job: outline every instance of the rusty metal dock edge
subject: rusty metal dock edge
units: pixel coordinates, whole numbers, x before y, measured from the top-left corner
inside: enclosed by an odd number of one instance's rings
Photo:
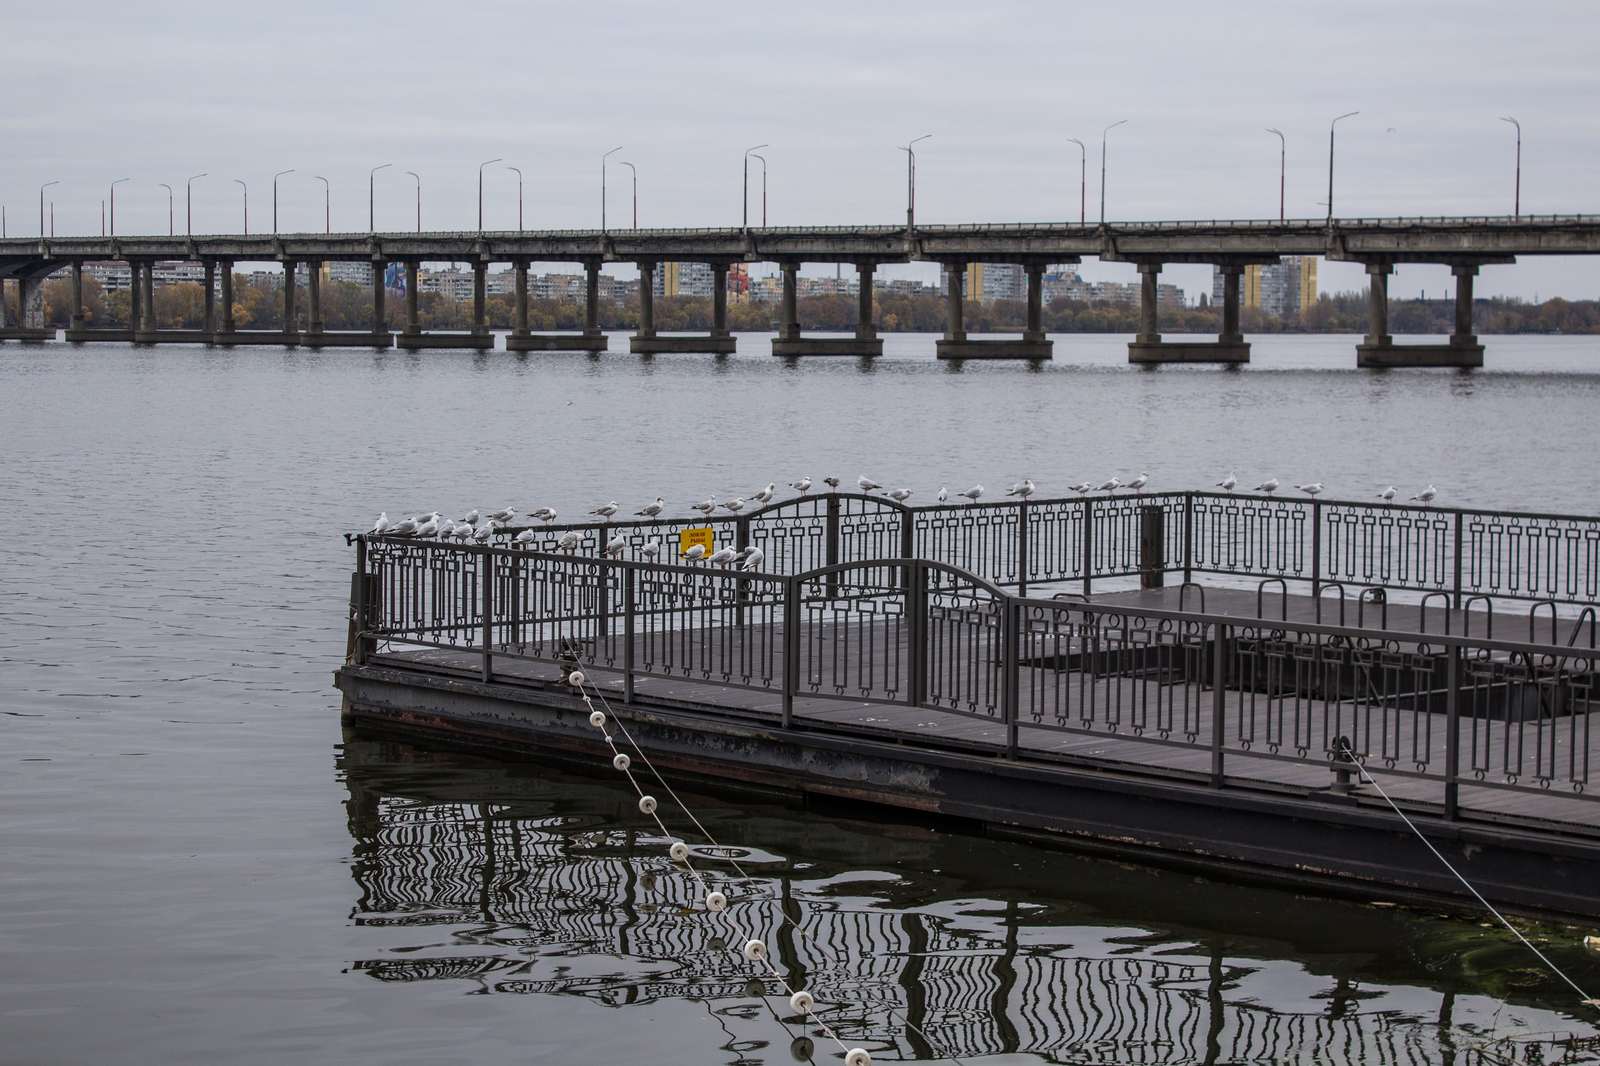
[[[1391,812],[1344,800],[1254,788],[1220,789],[1154,776],[896,742],[831,728],[783,729],[769,722],[643,699],[623,711],[628,728],[655,764],[697,777],[737,782],[742,787],[861,802],[977,823],[987,831],[1045,840],[1071,848],[1239,879],[1260,880],[1360,898],[1478,909],[1465,890]],[[588,710],[571,691],[557,686],[511,686],[369,663],[340,667],[335,676],[347,717],[358,723],[478,750],[594,762],[606,748],[587,720]],[[1521,913],[1557,917],[1600,918],[1600,840],[1482,822],[1453,822],[1412,814],[1419,829],[1492,903]]]

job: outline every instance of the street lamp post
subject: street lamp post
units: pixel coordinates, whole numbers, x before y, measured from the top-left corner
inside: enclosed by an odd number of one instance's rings
[[[752,153],[753,157],[759,160],[762,165],[762,186],[761,201],[762,205],[761,218],[761,224],[764,229],[767,225],[767,162],[764,156],[757,153]]]
[[[393,163],[386,163],[373,167],[369,172],[369,234],[375,233],[375,174],[380,170],[390,167]]]
[[[314,180],[322,181],[325,187],[325,233],[331,233],[331,185],[329,181],[325,176],[314,176]]]
[[[518,195],[517,197],[518,209],[517,215],[518,219],[518,224],[517,228],[519,233],[523,232],[523,188],[524,178],[523,173],[520,168],[506,164],[506,168],[516,173],[518,180]]]
[[[922,140],[929,139],[933,135],[929,133],[912,139],[907,145],[901,146],[901,150],[906,151],[908,155],[908,177],[907,228],[908,234],[914,229],[915,179],[915,161],[914,146]]]
[[[1286,142],[1284,134],[1276,128],[1267,128],[1266,132],[1276,135],[1280,141],[1280,222],[1285,220],[1285,185],[1286,163]]]
[[[748,161],[751,155],[759,149],[769,147],[764,143],[747,149],[744,154],[742,164],[743,169],[742,222],[742,228],[748,230]]]
[[[635,165],[627,161],[619,161],[619,165],[627,166],[630,170],[632,177],[632,228],[637,231],[637,171]]]
[[[121,179],[117,179],[110,184],[110,236],[115,236],[115,189],[117,185],[132,180],[126,177]]]
[[[278,231],[278,177],[296,172],[293,168],[274,173],[272,181],[273,197],[272,218],[272,231],[275,236]]]
[[[248,227],[248,188],[246,182],[241,179],[232,179],[235,183],[240,185],[242,191],[243,215],[243,235],[248,236],[249,232]]]
[[[1080,226],[1086,223],[1086,167],[1087,149],[1083,142],[1076,138],[1067,138],[1070,142],[1080,146]]]
[[[481,234],[483,230],[483,172],[485,167],[492,164],[502,162],[499,157],[479,164],[478,171],[478,230]]]
[[[40,237],[42,238],[46,235],[45,214],[45,190],[57,184],[61,184],[60,180],[55,180],[43,184],[40,188]]]
[[[420,176],[417,172],[408,170],[406,173],[415,179],[416,187],[416,204],[415,209],[416,221],[415,223],[417,232],[421,233],[421,180]]]
[[[205,172],[190,176],[186,181],[186,236],[192,236],[192,181],[207,176]]]
[[[174,236],[174,195],[172,187],[166,183],[158,183],[159,187],[166,189],[169,195],[169,237]]]
[[[1330,121],[1329,154],[1327,208],[1327,219],[1331,223],[1333,216],[1333,200],[1335,137],[1335,128],[1338,121],[1358,115],[1360,111],[1353,111],[1336,117]]]
[[[1520,217],[1520,160],[1522,135],[1520,123],[1516,118],[1509,116],[1502,116],[1501,120],[1514,126],[1516,131],[1516,150],[1514,200],[1514,217]]]
[[[607,231],[606,214],[606,161],[610,155],[620,151],[623,146],[618,146],[602,154],[602,224],[601,229],[603,235]]]
[[[1125,124],[1129,121],[1125,119],[1116,122],[1104,128],[1102,132],[1102,159],[1100,189],[1100,222],[1103,226],[1105,222],[1106,165],[1107,157],[1107,144],[1109,131]]]

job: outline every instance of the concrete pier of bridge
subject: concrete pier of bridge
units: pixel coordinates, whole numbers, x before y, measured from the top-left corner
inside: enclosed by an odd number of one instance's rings
[[[1046,339],[1042,326],[1042,278],[1046,263],[1030,261],[1024,265],[1027,277],[1026,322],[1022,338],[968,338],[964,323],[965,282],[967,257],[959,261],[946,260],[947,318],[945,334],[935,342],[936,358],[943,360],[972,359],[995,360],[1044,360],[1053,358],[1053,342]]]
[[[0,340],[46,341],[55,339],[56,330],[46,327],[44,320],[42,289],[44,275],[37,273],[23,273],[16,276],[16,287],[19,313],[18,322],[9,321],[6,300],[5,278],[0,275]]]
[[[1448,261],[1455,279],[1455,312],[1452,335],[1445,344],[1396,344],[1388,331],[1388,278],[1395,264],[1394,258],[1365,260],[1369,281],[1369,326],[1367,335],[1357,349],[1357,367],[1377,369],[1406,368],[1480,368],[1483,364],[1484,347],[1472,330],[1473,280],[1482,264],[1512,262],[1510,258],[1455,260]]]
[[[514,323],[505,343],[506,351],[517,352],[550,351],[604,351],[608,346],[608,339],[598,328],[598,290],[601,259],[584,259],[586,279],[585,302],[585,327],[582,333],[534,333],[529,331],[528,284],[529,260],[520,259],[513,262],[515,277]]]
[[[394,337],[394,345],[402,350],[449,349],[486,350],[494,347],[494,335],[487,330],[484,305],[486,262],[474,261],[473,312],[473,329],[466,333],[448,333],[426,332],[421,329],[418,296],[418,276],[421,259],[407,258],[403,265],[405,276],[405,321],[403,330]],[[375,267],[374,290],[374,321],[381,321],[383,317],[382,300],[383,287]]]
[[[1147,258],[1135,259],[1140,275],[1140,325],[1135,340],[1129,344],[1129,362],[1135,364],[1196,363],[1207,364],[1245,364],[1250,360],[1250,344],[1244,340],[1239,324],[1240,298],[1240,279],[1245,266],[1253,262],[1276,262],[1278,257],[1254,258],[1234,257],[1218,263],[1225,284],[1221,324],[1217,341],[1164,341],[1159,331],[1157,278],[1165,261]]]
[[[641,258],[637,263],[640,275],[639,282],[640,317],[637,332],[629,340],[630,351],[635,354],[690,353],[730,354],[736,351],[736,340],[727,328],[726,287],[729,259],[710,260],[713,274],[713,322],[710,334],[679,334],[661,335],[656,332],[654,316],[654,280],[656,271],[662,261]]]
[[[783,285],[779,334],[772,342],[771,355],[784,357],[835,356],[881,356],[884,342],[877,334],[873,314],[873,276],[877,263],[871,259],[856,262],[859,277],[857,322],[854,337],[804,337],[798,320],[797,277],[801,263],[797,261],[780,262]]]

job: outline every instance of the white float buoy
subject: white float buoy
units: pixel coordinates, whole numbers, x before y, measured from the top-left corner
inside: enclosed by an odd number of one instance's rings
[[[859,1048],[854,1048],[849,1051],[845,1058],[846,1066],[871,1066],[872,1060],[870,1055],[865,1049]]]
[[[765,959],[767,954],[767,947],[761,939],[751,939],[744,945],[743,952],[746,959],[753,962]]]
[[[688,858],[689,852],[688,846],[682,841],[674,841],[669,848],[669,857],[676,862],[683,862]]]
[[[581,688],[586,680],[586,675],[580,670],[574,670],[568,677],[568,682],[572,687]]]
[[[798,1013],[805,1014],[810,1014],[814,1006],[814,998],[809,992],[802,990],[794,993],[790,998],[791,1007]]]
[[[719,913],[726,909],[727,903],[726,895],[719,891],[714,890],[707,893],[705,901],[708,910],[714,913]]]
[[[614,756],[612,763],[613,767],[620,771],[628,771],[631,765],[631,758],[625,753],[619,753]]]
[[[604,713],[598,710],[593,710],[589,717],[589,722],[593,728],[603,728],[606,721],[606,717]]]
[[[657,809],[657,801],[653,796],[645,795],[640,797],[638,804],[639,810],[646,815],[653,815]]]

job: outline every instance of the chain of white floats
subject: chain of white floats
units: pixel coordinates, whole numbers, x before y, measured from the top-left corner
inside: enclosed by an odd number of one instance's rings
[[[579,669],[569,675],[568,682],[579,694],[589,712],[589,724],[599,731],[612,753],[612,766],[624,774],[638,795],[638,809],[653,820],[664,837],[672,840],[667,852],[673,863],[683,865],[702,890],[705,910],[713,914],[725,913],[729,902],[725,894],[713,886],[691,861],[688,845],[673,836],[659,816],[657,799],[646,792],[632,770],[632,759],[627,753],[619,750],[616,738],[608,727],[609,718],[605,712],[595,708],[585,687],[586,675]],[[864,1048],[848,1048],[837,1034],[816,1012],[814,998],[810,992],[793,988],[772,960],[766,942],[752,935],[743,945],[742,956],[753,965],[764,965],[768,974],[788,993],[790,1008],[803,1015],[838,1045],[844,1056],[845,1066],[871,1066],[872,1057]],[[666,789],[708,840],[710,836],[671,789]],[[642,759],[643,753],[618,720],[617,724]],[[645,758],[645,763],[665,788],[665,783]],[[595,693],[610,708],[598,686],[594,686]]]

